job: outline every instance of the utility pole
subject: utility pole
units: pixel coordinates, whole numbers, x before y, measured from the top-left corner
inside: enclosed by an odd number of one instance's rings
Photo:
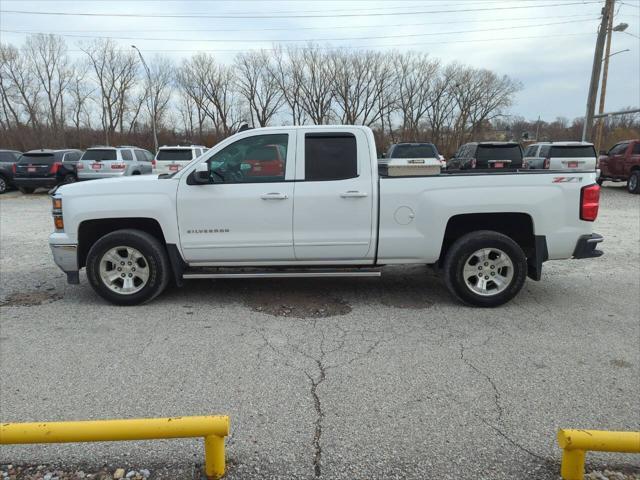
[[[149,69],[140,50],[134,45],[131,45],[132,48],[137,51],[147,75],[149,83],[149,90],[151,105],[151,119],[154,141],[154,155],[158,152],[158,143],[156,127],[156,110],[155,101],[152,82],[150,70]]]
[[[602,79],[602,83],[600,97],[598,114],[601,115],[604,111],[608,72],[610,52],[611,50],[611,41],[613,33],[613,22],[614,4],[615,0],[612,0],[608,14],[607,34]],[[595,143],[596,151],[599,152],[601,145],[604,122],[604,118],[599,118],[596,131],[596,139]]]
[[[602,10],[602,17],[595,48],[591,77],[588,95],[586,112],[584,122],[582,137],[582,141],[587,141],[590,136],[593,122],[593,118],[598,90],[602,65],[604,45],[608,29],[609,19],[612,16],[614,0],[606,0],[604,8]]]

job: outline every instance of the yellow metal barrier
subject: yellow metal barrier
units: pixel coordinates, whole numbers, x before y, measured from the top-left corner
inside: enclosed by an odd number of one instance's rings
[[[558,433],[558,442],[563,451],[561,475],[564,480],[584,480],[584,468],[586,451],[597,451],[631,453],[640,453],[640,432],[623,432],[588,430],[578,430],[560,429]]]
[[[204,437],[205,455],[205,473],[209,479],[219,479],[225,474],[224,437],[229,434],[229,416],[194,416],[184,417],[145,419],[54,422],[22,423],[0,423],[0,444],[56,443],[141,440],[196,437]]]

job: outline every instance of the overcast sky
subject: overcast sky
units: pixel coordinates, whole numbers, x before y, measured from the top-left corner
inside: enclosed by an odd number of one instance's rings
[[[540,116],[548,121],[558,117],[575,118],[584,113],[600,11],[605,0],[421,0],[374,1],[366,0],[234,0],[111,0],[107,1],[17,0],[0,0],[0,33],[2,42],[21,45],[27,34],[14,31],[65,34],[71,55],[80,58],[79,44],[96,36],[113,37],[126,50],[134,42],[149,59],[156,54],[165,55],[178,61],[198,51],[210,52],[223,62],[230,62],[238,51],[272,47],[275,42],[301,46],[310,40],[336,47],[427,52],[445,63],[456,62],[490,69],[520,80],[524,86],[509,113],[533,120]],[[629,23],[626,33],[614,33],[611,52],[630,49],[611,58],[606,109],[610,111],[640,104],[640,0],[617,0],[614,24]],[[82,13],[99,14],[94,16],[50,15],[46,12]]]

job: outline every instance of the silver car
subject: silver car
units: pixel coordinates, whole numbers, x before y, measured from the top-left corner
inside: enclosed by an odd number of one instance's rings
[[[523,168],[534,169],[567,170],[596,170],[597,157],[593,144],[585,142],[549,142],[547,143],[538,143],[530,145],[525,152]]]
[[[194,159],[200,156],[207,151],[206,147],[201,145],[179,146],[163,146],[159,148],[153,163],[153,174],[171,174],[180,170]]]
[[[77,165],[77,175],[79,180],[89,180],[124,176],[148,174],[152,174],[152,165],[153,155],[148,151],[134,146],[104,147],[93,147],[86,150]]]

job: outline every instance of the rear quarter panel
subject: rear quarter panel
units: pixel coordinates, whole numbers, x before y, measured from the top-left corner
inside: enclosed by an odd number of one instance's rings
[[[456,215],[478,213],[523,213],[531,216],[535,235],[542,235],[546,237],[549,259],[561,259],[571,257],[579,236],[592,233],[593,222],[579,220],[580,189],[595,182],[595,172],[557,173],[520,172],[512,174],[447,174],[431,177],[380,178],[380,212],[378,263],[434,263],[439,258],[448,220]]]

